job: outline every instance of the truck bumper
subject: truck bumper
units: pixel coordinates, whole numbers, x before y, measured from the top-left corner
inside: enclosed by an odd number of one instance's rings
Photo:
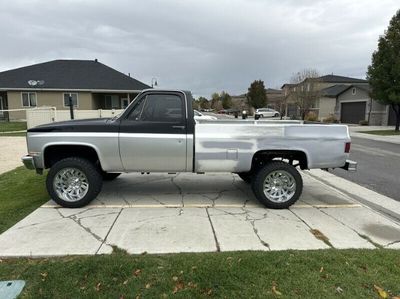
[[[32,156],[27,155],[22,157],[22,161],[24,165],[27,169],[32,169],[30,170],[36,169],[34,159]]]
[[[357,171],[357,162],[350,160],[346,160],[346,162],[344,166],[342,167],[341,168],[351,172],[353,172]]]

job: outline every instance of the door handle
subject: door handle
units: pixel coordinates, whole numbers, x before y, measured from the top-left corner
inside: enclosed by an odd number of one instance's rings
[[[175,125],[171,127],[174,129],[180,129],[184,130],[185,128],[185,126],[181,125]]]

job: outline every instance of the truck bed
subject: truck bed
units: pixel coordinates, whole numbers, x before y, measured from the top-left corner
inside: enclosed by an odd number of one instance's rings
[[[329,124],[306,124],[302,121],[282,120],[218,120],[214,121],[206,120],[198,120],[195,125],[195,171],[200,172],[245,172],[250,170],[253,157],[255,153],[265,150],[291,150],[304,152],[307,158],[307,168],[328,168],[341,167],[345,165],[348,154],[344,154],[345,143],[351,142],[347,125]]]

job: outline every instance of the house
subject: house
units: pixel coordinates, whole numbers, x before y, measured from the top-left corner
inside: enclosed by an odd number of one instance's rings
[[[287,116],[292,117],[300,114],[293,95],[300,91],[305,93],[311,89],[315,91],[315,100],[312,104],[309,110],[314,112],[320,121],[333,116],[342,123],[352,123],[357,124],[361,121],[366,121],[371,125],[386,125],[394,122],[394,116],[391,117],[389,106],[381,104],[370,97],[370,87],[367,80],[330,74],[316,78],[308,78],[297,84],[285,84],[281,87],[284,91],[286,110]]]
[[[96,60],[56,60],[0,72],[0,109],[22,109],[36,107],[54,107],[59,110],[68,109],[70,95],[75,108],[81,110],[104,109],[118,109],[125,108],[136,95],[144,89],[151,87]],[[11,120],[25,119],[25,111],[14,111],[5,116]]]
[[[271,108],[277,111],[282,112],[284,109],[283,104],[284,94],[283,90],[279,89],[266,88],[267,102],[268,109],[269,108]]]

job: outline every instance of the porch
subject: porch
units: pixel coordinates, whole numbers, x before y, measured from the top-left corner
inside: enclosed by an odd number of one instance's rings
[[[92,96],[92,109],[96,110],[99,109],[125,109],[129,104],[138,94],[139,93],[93,93]]]

